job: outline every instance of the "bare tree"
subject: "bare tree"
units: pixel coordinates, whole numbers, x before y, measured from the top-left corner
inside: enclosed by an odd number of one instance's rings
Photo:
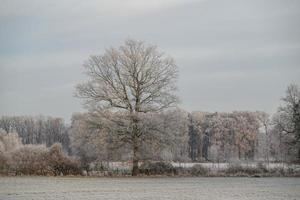
[[[91,56],[84,66],[90,78],[88,82],[81,84],[77,86],[78,96],[82,98],[86,99],[86,104],[92,112],[100,110],[102,114],[124,112],[129,121],[127,129],[122,133],[118,133],[119,139],[130,144],[132,148],[132,158],[133,164],[132,175],[138,175],[139,147],[141,142],[140,137],[147,132],[141,129],[139,125],[140,118],[139,117],[140,113],[148,113],[160,111],[174,105],[177,101],[177,97],[173,93],[176,88],[175,85],[177,78],[177,68],[172,58],[164,55],[158,51],[156,46],[147,45],[143,42],[127,39],[124,44],[117,49],[113,48],[107,49],[103,55],[97,56]]]

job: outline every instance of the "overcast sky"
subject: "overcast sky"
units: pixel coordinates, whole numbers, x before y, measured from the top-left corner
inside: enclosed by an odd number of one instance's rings
[[[82,63],[92,54],[102,54],[105,48],[112,46],[118,46],[127,38],[142,40],[155,45],[175,59],[180,71],[178,85],[181,102],[180,107],[189,111],[208,111],[261,110],[274,114],[288,84],[293,83],[300,85],[300,1],[294,0],[191,0],[92,0],[85,1],[79,0],[68,1],[64,0],[50,1],[40,0],[0,0],[0,115],[46,115],[62,117],[68,122],[73,112],[84,112],[79,99],[74,97],[74,86],[87,78],[83,72]]]

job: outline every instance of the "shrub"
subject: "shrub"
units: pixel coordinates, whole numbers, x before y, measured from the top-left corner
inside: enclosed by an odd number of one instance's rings
[[[267,173],[268,171],[268,170],[264,163],[260,162],[258,162],[256,166],[258,170],[260,170],[261,173]]]
[[[9,168],[9,162],[8,164],[9,159],[7,154],[3,152],[0,151],[0,173],[7,173]]]
[[[190,171],[191,175],[196,176],[207,176],[209,172],[209,170],[201,165],[199,164],[194,165],[193,167],[191,167]]]
[[[74,158],[70,157],[63,152],[61,144],[57,143],[55,143],[50,147],[48,155],[48,159],[49,165],[55,175],[59,175],[64,174],[62,175],[67,175],[74,174],[72,175],[80,174],[80,163],[76,160]]]
[[[59,175],[80,174],[80,169],[78,161],[64,154],[62,150],[62,146],[59,144],[55,144],[49,149],[42,145],[25,145],[17,149],[11,153],[11,158],[9,162],[9,165],[12,171],[13,171],[17,174],[32,175]]]
[[[30,144],[26,145],[23,145],[20,138],[17,133],[7,133],[0,129],[0,172],[3,173],[14,172],[15,174],[36,175],[58,175],[62,174],[66,175],[73,174],[80,174],[80,167],[79,162],[75,159],[67,155],[63,152],[61,144],[56,143],[52,145],[49,149],[42,145],[34,145]]]
[[[225,171],[226,174],[233,175],[251,175],[260,174],[261,172],[261,170],[255,167],[246,167],[239,165],[241,164],[236,164],[234,165],[230,165]]]
[[[48,164],[47,158],[48,150],[45,146],[41,145],[25,145],[21,147],[12,152],[10,164],[11,168],[17,173],[15,174],[23,174],[30,175],[34,174],[39,175],[43,175],[48,174],[50,170]]]
[[[175,170],[175,169],[172,165],[172,164],[165,162],[144,162],[140,167],[140,173],[148,175],[159,175],[174,174]]]

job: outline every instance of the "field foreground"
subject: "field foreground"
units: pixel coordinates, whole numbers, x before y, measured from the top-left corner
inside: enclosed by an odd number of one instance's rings
[[[213,199],[232,200],[238,199],[240,200],[253,199],[276,200],[276,199],[289,200],[300,199],[300,178],[205,178],[103,178],[43,177],[0,177],[0,199],[13,200],[52,199],[117,199],[153,199],[157,200],[162,199],[194,199],[209,200]]]

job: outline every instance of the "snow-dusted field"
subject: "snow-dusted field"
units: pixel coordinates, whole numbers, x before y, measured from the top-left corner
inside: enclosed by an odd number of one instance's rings
[[[3,200],[62,199],[70,200],[93,199],[127,199],[153,199],[157,200],[162,199],[176,200],[189,199],[214,200],[233,200],[237,199],[242,200],[254,199],[275,200],[289,200],[300,199],[300,178],[91,178],[39,177],[0,177],[0,199]]]

